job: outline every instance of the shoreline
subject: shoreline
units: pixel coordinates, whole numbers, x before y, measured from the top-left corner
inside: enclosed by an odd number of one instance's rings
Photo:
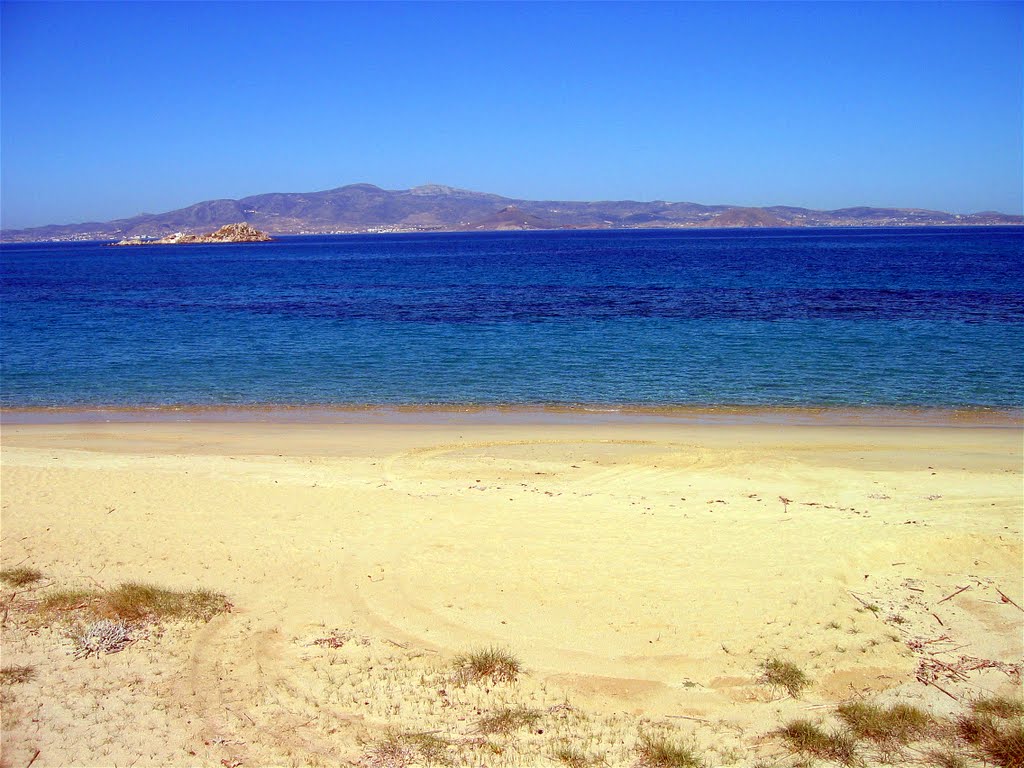
[[[48,425],[102,423],[181,423],[368,424],[453,425],[463,424],[504,425],[668,424],[689,425],[753,425],[913,427],[977,427],[1019,429],[1024,427],[1024,408],[966,407],[679,405],[561,404],[293,404],[262,403],[237,405],[176,404],[144,406],[36,406],[0,408],[0,425]]]

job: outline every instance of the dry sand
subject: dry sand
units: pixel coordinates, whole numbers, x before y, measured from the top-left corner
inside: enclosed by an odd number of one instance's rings
[[[4,425],[2,458],[2,566],[33,565],[47,578],[35,591],[4,590],[3,664],[32,666],[32,679],[3,686],[3,765],[82,766],[414,764],[419,742],[387,737],[427,731],[449,743],[446,759],[469,765],[553,765],[560,747],[621,766],[635,763],[638,739],[663,734],[693,746],[709,765],[787,764],[773,729],[793,716],[829,720],[829,704],[854,698],[917,703],[940,715],[959,711],[972,696],[1019,691],[1022,656],[1022,437],[1020,428],[628,424],[130,424]],[[227,594],[235,608],[204,625],[154,624],[123,652],[75,661],[61,625],[37,626],[31,600],[55,587],[110,587],[130,579],[177,589],[208,588]],[[514,683],[457,685],[450,670],[457,653],[489,646],[508,648],[526,670]],[[801,699],[789,698],[756,682],[769,657],[795,662],[814,682]],[[509,733],[484,734],[480,722],[503,707],[526,707],[537,716]]]

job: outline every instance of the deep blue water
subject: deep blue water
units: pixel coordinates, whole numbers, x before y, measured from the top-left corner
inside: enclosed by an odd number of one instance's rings
[[[501,403],[833,405],[1022,407],[1024,401],[1024,228],[886,230],[646,231],[290,237],[266,244],[115,248],[93,243],[5,245],[0,252],[0,401],[5,406],[289,403]]]

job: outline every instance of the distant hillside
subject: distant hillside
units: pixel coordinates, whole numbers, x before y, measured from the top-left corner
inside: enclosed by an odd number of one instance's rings
[[[164,237],[179,232],[205,232],[241,220],[272,234],[457,231],[463,230],[654,228],[727,227],[966,225],[1024,224],[1024,217],[991,212],[963,215],[927,210],[858,207],[827,211],[781,206],[762,208],[677,202],[598,201],[594,202],[520,200],[439,185],[427,185],[405,190],[385,190],[371,184],[354,184],[320,192],[261,194],[237,200],[210,200],[166,213],[141,215],[113,221],[48,226],[0,232],[0,239],[6,242],[60,240],[117,240],[136,237]]]
[[[706,227],[737,227],[741,228],[748,227],[776,227],[791,226],[794,222],[785,220],[764,209],[756,208],[732,208],[716,216],[705,223]]]
[[[460,229],[482,231],[508,231],[512,230],[553,229],[557,228],[552,222],[527,213],[515,206],[508,206],[495,213],[469,225],[461,227]]]

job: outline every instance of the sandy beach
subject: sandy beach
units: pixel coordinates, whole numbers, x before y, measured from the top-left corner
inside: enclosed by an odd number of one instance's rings
[[[571,753],[595,764],[634,765],[643,739],[664,738],[688,745],[709,765],[788,765],[793,756],[773,733],[794,717],[835,725],[831,707],[845,701],[915,704],[937,717],[954,716],[980,696],[1020,693],[1024,622],[1022,570],[1022,431],[1018,427],[624,423],[425,423],[148,423],[4,424],[2,438],[2,567],[36,567],[44,578],[26,589],[4,585],[3,664],[32,668],[27,680],[3,684],[3,766],[83,766],[418,765],[431,761],[408,735],[428,735],[453,765],[558,765]],[[162,622],[135,629],[135,642],[118,653],[75,659],[61,619],[41,621],[33,608],[48,589],[107,589],[128,581],[224,593],[234,607],[206,623]],[[452,669],[458,655],[489,647],[507,649],[523,666],[515,682],[459,682]],[[798,698],[758,681],[769,658],[793,663],[812,681]],[[504,711],[531,713],[506,731],[487,728],[488,715]]]

